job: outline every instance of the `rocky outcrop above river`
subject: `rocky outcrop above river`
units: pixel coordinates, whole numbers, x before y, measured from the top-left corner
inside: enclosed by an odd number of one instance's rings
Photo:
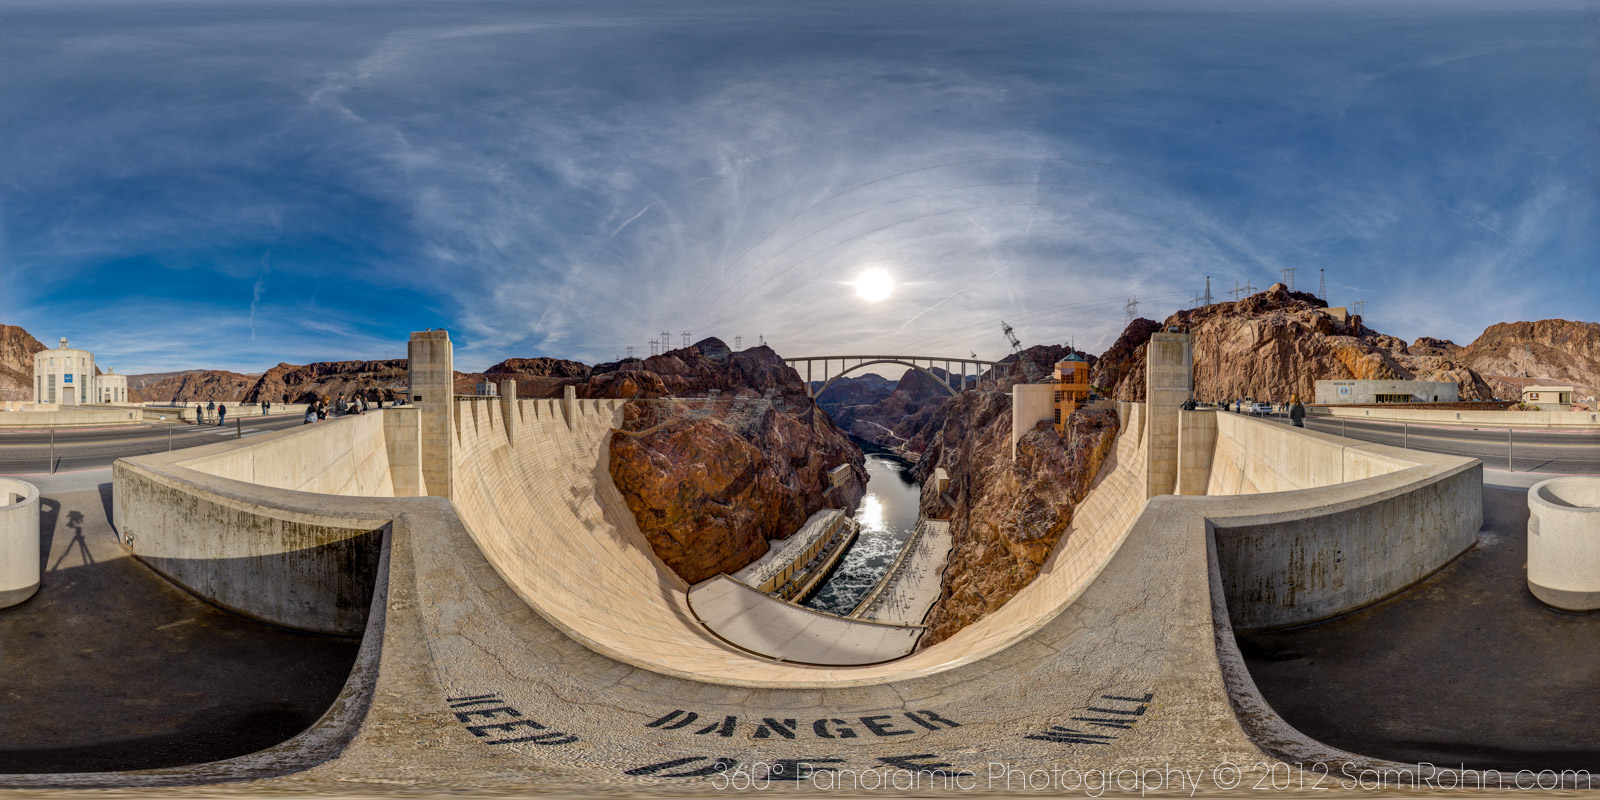
[[[690,347],[596,372],[577,385],[581,397],[630,397],[621,429],[611,437],[609,466],[612,477],[656,554],[684,580],[693,584],[722,572],[734,572],[768,552],[768,540],[788,538],[818,509],[854,507],[863,493],[867,478],[863,453],[808,398],[801,378],[766,346],[733,353],[717,339],[708,339]],[[829,470],[847,464],[850,477],[842,488],[832,488]]]
[[[994,391],[968,391],[947,405],[948,420],[931,442],[916,471],[922,483],[922,513],[949,520],[953,544],[939,598],[925,621],[929,628],[919,646],[934,645],[999,608],[1034,579],[1072,521],[1075,509],[1087,494],[1115,440],[1119,422],[1114,411],[1081,409],[1069,417],[1065,435],[1060,437],[1049,423],[1041,422],[1018,442],[1015,462],[1011,457],[1011,395]],[[935,468],[943,468],[949,477],[948,489],[942,495],[932,479]]]
[[[1600,395],[1600,324],[1556,319],[1549,319],[1531,322],[1500,323],[1489,327],[1472,343],[1457,353],[1458,359],[1489,378],[1499,399],[1520,400],[1520,387],[1531,384],[1575,386],[1579,397]]]
[[[48,348],[19,326],[0,325],[0,400],[13,401],[33,401],[33,354]]]
[[[1325,312],[1326,304],[1311,294],[1288,291],[1281,283],[1238,301],[1218,303],[1172,314],[1162,326],[1180,326],[1189,331],[1193,340],[1195,396],[1202,401],[1218,401],[1239,397],[1285,402],[1296,394],[1303,400],[1313,399],[1315,380],[1410,380],[1455,382],[1463,399],[1490,399],[1494,394],[1482,376],[1461,361],[1429,352],[1413,354],[1403,340],[1367,329],[1358,315],[1342,321]],[[1144,400],[1144,359],[1148,341],[1147,320],[1137,320],[1123,336],[1130,343],[1142,337],[1146,343],[1136,346],[1131,360],[1119,356],[1120,372],[1110,369],[1110,362],[1092,375],[1091,382],[1103,387],[1115,400]]]

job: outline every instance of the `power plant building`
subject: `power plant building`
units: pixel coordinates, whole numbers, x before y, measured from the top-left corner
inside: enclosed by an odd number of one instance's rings
[[[1459,402],[1459,386],[1452,382],[1360,380],[1317,380],[1315,384],[1315,403],[1321,405],[1359,405],[1389,403],[1410,403]]]
[[[86,350],[71,348],[66,337],[60,337],[58,348],[39,351],[33,356],[34,386],[34,402],[44,404],[77,405],[111,402],[127,402],[127,381],[124,375],[98,375],[94,355]]]

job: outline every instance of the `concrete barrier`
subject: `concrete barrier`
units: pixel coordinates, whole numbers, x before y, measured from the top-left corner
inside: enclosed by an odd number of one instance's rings
[[[1543,428],[1600,428],[1600,412],[1545,411],[1451,410],[1347,408],[1326,406],[1312,409],[1311,413],[1326,417],[1432,424],[1505,428],[1510,427]]]
[[[1207,492],[1210,497],[1235,496],[1213,525],[1217,556],[1233,624],[1241,632],[1305,624],[1349,612],[1397,593],[1432,573],[1473,544],[1482,520],[1482,466],[1477,460],[1363,443],[1232,414],[1189,412],[1215,416],[1217,434]]]
[[[63,406],[54,411],[41,411],[33,410],[0,412],[0,428],[60,428],[141,424],[144,420],[143,410],[123,407],[96,407],[92,406],[78,407]]]
[[[1570,611],[1589,611],[1600,609],[1600,478],[1567,477],[1547,480],[1534,485],[1528,492],[1529,507],[1527,580],[1530,591],[1547,605]]]
[[[36,593],[40,585],[41,565],[40,540],[40,496],[36,487],[23,481],[0,477],[0,608],[5,608],[22,603]]]
[[[154,405],[139,406],[145,421],[195,421],[195,404],[189,404],[184,406]],[[226,403],[228,410],[226,419],[243,418],[258,418],[262,416],[259,404],[237,403]],[[292,404],[274,403],[266,416],[284,416],[289,415],[304,416],[307,404]],[[207,411],[206,419],[211,422],[217,421],[215,411]]]
[[[359,635],[365,626],[383,534],[407,500],[394,498],[385,438],[389,431],[405,431],[405,425],[384,424],[390,413],[415,421],[414,411],[394,410],[344,418],[258,437],[114,462],[113,523],[125,549],[163,575],[205,599],[231,611],[277,625],[325,634]]]

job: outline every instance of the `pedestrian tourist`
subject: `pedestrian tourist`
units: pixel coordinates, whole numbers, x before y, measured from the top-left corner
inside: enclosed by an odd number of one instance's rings
[[[204,408],[197,403],[195,411],[196,419],[196,426],[204,424]]]
[[[1300,402],[1297,395],[1292,397],[1289,413],[1292,425],[1296,427],[1304,427],[1305,408]]]
[[[218,407],[218,427],[223,426],[225,421],[226,408],[225,404]]]
[[[307,405],[307,409],[304,417],[303,424],[311,424],[317,421],[315,408],[315,404]]]

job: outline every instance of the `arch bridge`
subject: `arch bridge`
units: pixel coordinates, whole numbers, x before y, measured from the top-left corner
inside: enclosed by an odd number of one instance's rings
[[[959,390],[934,372],[934,368],[941,365],[947,376],[954,376],[959,369],[961,389],[968,388],[968,372],[978,379],[976,386],[987,378],[991,379],[1015,367],[1014,362],[1004,362],[979,359],[898,355],[838,355],[783,358],[786,364],[804,374],[807,390],[813,398],[821,395],[840,378],[869,366],[884,364],[898,364],[917,370],[941,386],[954,397]],[[824,384],[820,388],[812,389],[814,375],[819,371]]]

